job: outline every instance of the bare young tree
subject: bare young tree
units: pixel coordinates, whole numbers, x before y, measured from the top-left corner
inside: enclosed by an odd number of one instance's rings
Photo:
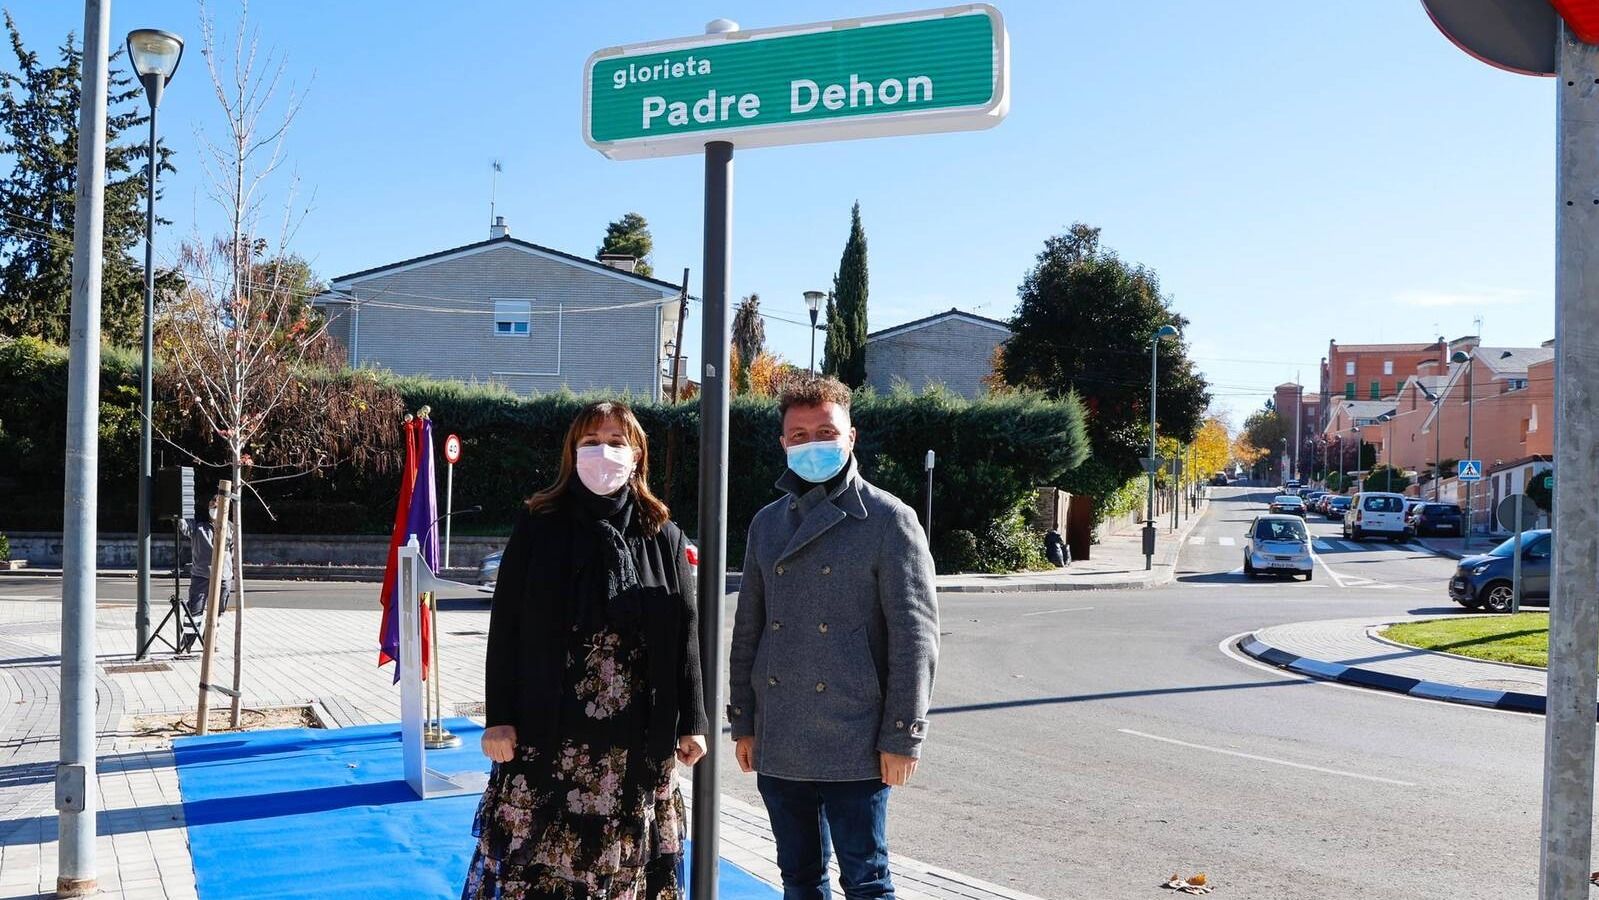
[[[294,266],[283,264],[304,210],[295,208],[293,185],[286,192],[285,213],[267,228],[263,212],[267,184],[283,162],[284,141],[304,95],[280,90],[286,67],[249,25],[247,2],[241,2],[236,29],[230,39],[220,40],[215,21],[201,0],[202,50],[220,110],[221,129],[201,134],[209,194],[225,217],[227,232],[209,240],[197,236],[183,243],[176,263],[185,288],[163,305],[160,346],[166,385],[176,396],[181,416],[196,420],[211,439],[205,447],[178,447],[196,461],[228,470],[230,480],[262,500],[254,485],[303,475],[346,461],[386,468],[392,461],[401,409],[400,399],[369,376],[341,376],[329,369],[337,357],[324,320],[313,310]],[[238,611],[244,607],[242,496],[232,509],[235,543],[233,580]]]

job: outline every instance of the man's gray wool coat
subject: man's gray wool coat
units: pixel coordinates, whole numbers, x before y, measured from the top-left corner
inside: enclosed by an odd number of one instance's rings
[[[904,502],[861,479],[852,459],[847,477],[831,492],[788,471],[776,484],[786,495],[757,512],[750,527],[730,655],[730,701],[727,710],[733,737],[755,736],[755,768],[764,775],[794,780],[827,781],[863,780],[881,777],[879,750],[917,758],[928,729],[927,717],[938,651],[939,627],[933,561],[915,513]]]

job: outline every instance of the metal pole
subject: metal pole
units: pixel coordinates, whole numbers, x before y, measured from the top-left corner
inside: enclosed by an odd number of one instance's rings
[[[1441,430],[1443,409],[1440,401],[1434,401],[1436,409],[1434,417],[1435,448],[1434,471],[1433,481],[1434,485],[1434,503],[1440,502],[1441,496],[1442,465],[1441,454]]]
[[[1523,509],[1522,505],[1524,493],[1516,493],[1514,506],[1515,530],[1513,552],[1513,589],[1511,609],[1511,613],[1518,613],[1520,609],[1523,579],[1522,564],[1522,515]]]
[[[1150,469],[1148,474],[1146,527],[1144,540],[1146,548],[1152,543],[1150,536],[1155,529],[1154,518],[1154,499],[1156,482],[1157,436],[1156,410],[1157,400],[1157,378],[1159,332],[1152,338],[1151,351],[1150,429]],[[1152,554],[1146,549],[1145,558],[1145,571],[1152,569]]]
[[[1384,448],[1387,459],[1387,466],[1385,488],[1388,492],[1392,492],[1392,474],[1393,470],[1392,445],[1392,418],[1390,417],[1386,423],[1385,434],[1385,444]]]
[[[1303,439],[1302,422],[1303,396],[1303,387],[1298,382],[1298,375],[1296,376],[1295,442],[1292,455],[1293,461],[1293,470],[1296,480],[1304,481],[1301,462],[1301,455]]]
[[[935,461],[935,452],[929,448],[925,457],[926,483],[924,527],[924,536],[931,544],[932,493],[933,489],[933,477]]]
[[[95,620],[97,544],[98,405],[101,331],[101,288],[104,215],[110,0],[85,0],[81,94],[79,111],[69,361],[64,506],[59,763],[56,772],[58,823],[57,896],[72,897],[96,893],[96,791]]]
[[[699,632],[706,709],[714,716],[721,711],[723,621],[726,569],[728,426],[730,334],[728,312],[729,283],[732,265],[731,231],[732,215],[733,144],[714,140],[705,144],[705,184],[702,353],[699,532],[700,563],[698,584]],[[711,740],[706,754],[694,768],[691,893],[693,900],[714,900],[718,896],[719,836],[719,769],[721,741]]]
[[[1473,407],[1475,350],[1467,363],[1467,384],[1466,399],[1468,419],[1466,453],[1468,460],[1475,460],[1473,440]],[[1467,480],[1464,484],[1465,490],[1465,526],[1463,540],[1463,550],[1469,550],[1474,524],[1472,509],[1472,498],[1476,482]]]
[[[444,543],[443,550],[443,562],[442,569],[447,570],[450,566],[450,549],[453,519],[453,473],[454,463],[447,463],[447,478]]]
[[[671,398],[674,405],[680,398],[680,374],[684,349],[684,329],[688,311],[688,299],[687,288],[690,269],[684,267],[680,290],[680,304],[673,357],[671,383]],[[671,466],[667,465],[667,472],[671,473]],[[669,477],[666,482],[670,485],[671,481]]]
[[[149,119],[147,186],[147,211],[145,233],[145,291],[142,333],[142,360],[140,382],[141,409],[140,432],[140,469],[138,482],[136,608],[136,658],[143,659],[146,654],[151,625],[150,612],[151,548],[151,498],[153,483],[152,458],[154,279],[153,270],[153,242],[157,165],[156,123],[157,107],[152,102]]]
[[[814,375],[816,370],[815,364],[816,330],[817,330],[818,310],[812,308],[809,312],[811,325],[810,342],[810,364],[809,369],[810,373]]]
[[[1599,78],[1599,47],[1582,42],[1561,27],[1557,80],[1558,151],[1556,225],[1556,323],[1555,466],[1553,536],[1540,885],[1540,900],[1572,900],[1589,896],[1595,755],[1595,695],[1599,680],[1599,606],[1592,602],[1594,585],[1599,582],[1599,481],[1592,477],[1599,450],[1599,423],[1593,414],[1599,403],[1599,206],[1593,200],[1599,193],[1599,98],[1592,91]]]

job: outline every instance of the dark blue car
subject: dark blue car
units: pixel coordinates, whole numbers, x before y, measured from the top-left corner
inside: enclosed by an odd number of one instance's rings
[[[1511,609],[1513,593],[1514,538],[1505,541],[1485,554],[1469,556],[1460,560],[1455,574],[1449,584],[1450,598],[1466,607],[1475,609],[1484,607],[1495,612],[1505,612]],[[1522,532],[1522,557],[1523,601],[1535,600],[1546,604],[1549,596],[1552,547],[1551,531],[1546,528]]]

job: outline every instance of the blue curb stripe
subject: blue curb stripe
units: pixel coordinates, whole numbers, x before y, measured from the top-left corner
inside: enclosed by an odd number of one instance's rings
[[[1421,698],[1502,710],[1540,714],[1547,714],[1547,699],[1543,696],[1518,692],[1496,691],[1438,682],[1427,681],[1303,657],[1269,646],[1252,634],[1238,641],[1237,647],[1247,655],[1279,667],[1320,679],[1361,687],[1391,691]],[[1599,704],[1595,704],[1596,720],[1599,720]]]

